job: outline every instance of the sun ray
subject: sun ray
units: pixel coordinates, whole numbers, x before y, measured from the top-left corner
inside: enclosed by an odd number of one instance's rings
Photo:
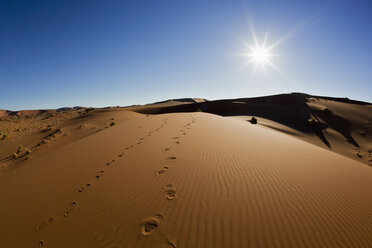
[[[320,17],[319,16],[315,16],[306,20],[299,24],[298,24],[291,30],[285,34],[280,38],[271,44],[268,48],[269,51],[280,45],[285,42],[297,35],[312,25],[318,21]]]
[[[258,44],[258,41],[257,36],[255,30],[255,26],[254,28],[253,22],[249,21],[249,23],[248,23],[251,34],[254,41],[254,43],[256,46],[257,48]]]
[[[262,46],[263,47],[265,47],[268,39],[268,32],[266,32],[265,35],[264,40]]]
[[[304,30],[316,22],[320,18],[317,16],[308,19],[303,22],[298,24],[293,29],[286,33],[278,39],[273,42],[269,42],[269,33],[265,32],[264,38],[259,40],[256,31],[255,27],[253,23],[249,17],[248,20],[248,26],[251,36],[252,42],[248,42],[244,40],[241,40],[245,46],[248,50],[248,52],[242,53],[239,55],[248,58],[248,61],[242,66],[248,66],[254,63],[253,72],[254,72],[259,68],[266,69],[265,66],[269,66],[279,73],[284,74],[278,66],[273,63],[272,58],[278,55],[272,52],[275,48],[297,35]]]

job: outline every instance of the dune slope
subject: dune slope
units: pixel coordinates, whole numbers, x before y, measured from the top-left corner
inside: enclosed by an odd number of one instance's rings
[[[115,120],[124,115],[121,122],[24,161],[17,169],[7,171],[0,180],[0,247],[202,247],[372,247],[372,177],[371,168],[353,160],[267,128],[233,119],[205,113],[178,113],[147,116],[136,114],[127,119],[127,112],[116,111]]]
[[[208,101],[189,104],[167,105],[155,105],[151,108],[139,107],[132,109],[141,113],[163,113],[186,112],[205,112],[225,116],[235,117],[245,121],[249,121],[253,115],[259,120],[258,124],[293,136],[307,142],[343,155],[369,165],[372,165],[372,104],[344,98],[337,98],[318,96],[314,96],[301,93],[291,93],[278,95],[250,98],[233,99]]]

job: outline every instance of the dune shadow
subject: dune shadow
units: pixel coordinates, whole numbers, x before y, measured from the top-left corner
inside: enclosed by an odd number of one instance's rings
[[[312,96],[300,93],[292,93],[290,94],[285,94],[252,98],[245,98],[230,100],[223,100],[209,101],[198,103],[169,106],[154,107],[150,110],[142,109],[137,112],[145,113],[150,112],[153,114],[158,114],[180,112],[204,112],[224,116],[254,116],[268,119],[304,133],[316,135],[327,147],[332,148],[331,142],[325,137],[325,133],[328,128],[332,128],[343,136],[351,144],[356,147],[360,147],[351,134],[351,125],[349,120],[335,114],[331,111],[327,109],[322,110],[314,109],[308,105],[308,98]],[[337,98],[317,97],[329,100],[344,102],[348,102],[358,104],[366,104],[364,103],[342,98]]]

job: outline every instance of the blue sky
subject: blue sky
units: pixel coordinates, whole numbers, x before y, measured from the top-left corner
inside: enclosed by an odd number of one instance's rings
[[[185,1],[165,0],[148,1],[138,0],[129,1],[63,0],[58,1],[0,0],[0,109],[32,109],[82,105],[87,106],[99,106],[140,104],[172,98],[199,97],[211,99],[247,97],[292,92],[302,92],[321,95],[346,97],[372,102],[372,2],[368,0],[295,1],[285,0],[261,1],[226,0],[222,1],[189,0]],[[271,51],[276,55],[271,60],[279,70],[266,65],[260,66],[254,71],[254,65],[243,66],[249,59],[240,55],[249,51],[245,43],[254,44],[249,25],[254,26],[259,42],[268,32],[268,45],[284,37],[290,37]]]

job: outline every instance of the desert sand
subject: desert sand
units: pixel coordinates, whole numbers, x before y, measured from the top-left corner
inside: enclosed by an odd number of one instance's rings
[[[372,247],[372,104],[343,99],[318,97],[301,94],[289,94],[267,97],[212,101],[200,99],[184,99],[141,106],[105,108],[101,109],[85,108],[33,111],[0,111],[0,219],[0,248],[43,247],[69,248],[96,247],[267,247]],[[253,115],[257,120],[257,124],[249,123]]]

